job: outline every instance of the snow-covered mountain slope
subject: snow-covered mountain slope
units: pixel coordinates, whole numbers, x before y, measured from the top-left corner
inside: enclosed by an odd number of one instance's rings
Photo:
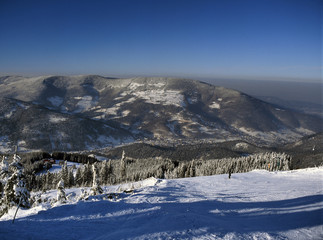
[[[278,172],[269,172],[262,170],[257,170],[247,173],[233,174],[230,180],[227,175],[221,175],[171,180],[156,180],[152,178],[138,183],[129,183],[125,185],[105,187],[105,194],[91,197],[87,200],[77,201],[81,189],[68,189],[69,200],[67,204],[57,204],[52,208],[48,202],[28,210],[19,210],[15,224],[11,221],[15,211],[14,209],[0,219],[0,239],[7,239],[305,239],[323,239],[323,168],[314,168],[294,171]],[[132,194],[120,193],[119,198],[107,199],[108,193],[121,192],[129,188],[136,189]],[[43,197],[49,199],[56,196],[56,191],[49,191]]]
[[[275,144],[295,141],[306,135],[316,133],[322,129],[322,119],[291,111],[262,101],[237,91],[192,80],[164,78],[143,78],[115,79],[92,76],[59,76],[28,78],[11,76],[0,78],[0,95],[5,103],[9,99],[17,101],[16,106],[4,108],[0,106],[0,117],[2,127],[12,132],[13,128],[8,122],[14,122],[18,117],[16,109],[21,109],[22,104],[34,107],[25,107],[23,118],[15,122],[17,126],[25,125],[23,129],[18,129],[19,136],[13,136],[3,130],[0,133],[0,139],[8,139],[13,142],[20,140],[26,142],[26,148],[35,148],[35,143],[29,145],[29,140],[44,135],[45,130],[36,129],[30,122],[36,122],[38,126],[47,121],[54,131],[60,132],[57,136],[52,134],[48,143],[42,145],[44,150],[82,150],[95,147],[95,140],[102,145],[108,146],[132,139],[211,139],[219,141],[238,139],[243,139],[256,143],[264,143]],[[64,122],[72,116],[82,120],[87,119],[85,126],[92,132],[82,132],[75,143],[70,139],[65,139],[64,135],[71,135],[63,126]],[[124,132],[111,134],[102,129],[103,124]],[[84,128],[84,124],[76,126],[70,125],[70,132]],[[42,115],[31,111],[42,106]],[[55,145],[58,140],[62,146]],[[34,115],[34,119],[26,117]]]
[[[4,152],[12,150],[14,145],[19,144],[20,150],[41,149],[49,151],[61,150],[68,151],[72,150],[93,149],[119,144],[123,142],[131,142],[134,140],[130,133],[122,128],[118,123],[111,121],[101,122],[75,115],[69,114],[65,114],[55,111],[27,102],[22,102],[17,100],[0,98],[0,152]]]

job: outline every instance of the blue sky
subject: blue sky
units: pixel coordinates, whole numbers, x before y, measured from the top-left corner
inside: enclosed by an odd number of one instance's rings
[[[272,79],[283,78],[303,79],[309,81],[320,81],[322,66],[322,0],[226,0],[216,1],[198,0],[194,1],[186,0],[127,0],[109,1],[55,0],[33,1],[0,0],[0,74],[45,75],[58,74],[62,75],[73,74],[98,74],[108,76],[130,76],[135,75],[158,76],[204,77],[208,78],[220,77]]]

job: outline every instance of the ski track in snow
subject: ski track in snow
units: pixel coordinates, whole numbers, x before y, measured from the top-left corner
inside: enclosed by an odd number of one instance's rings
[[[316,168],[282,172],[269,172],[262,170],[257,170],[247,173],[233,174],[230,180],[227,175],[217,175],[213,176],[157,181],[152,178],[141,182],[105,187],[106,192],[122,191],[131,188],[135,189],[133,194],[122,193],[121,198],[116,201],[102,200],[95,197],[87,201],[73,201],[68,204],[58,204],[54,207],[45,204],[28,210],[19,210],[15,224],[10,223],[15,209],[0,219],[0,239],[138,239],[323,239],[323,168]],[[66,189],[68,194],[80,195],[80,189]],[[46,192],[48,196],[56,197],[56,190]]]

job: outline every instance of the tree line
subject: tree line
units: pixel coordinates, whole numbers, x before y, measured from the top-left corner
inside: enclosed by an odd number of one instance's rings
[[[246,172],[256,169],[265,169],[271,171],[290,170],[291,157],[284,153],[270,152],[272,153],[260,153],[243,157],[206,160],[201,159],[182,162],[156,157],[157,158],[135,159],[127,157],[123,154],[120,160],[97,161],[91,164],[87,163],[79,167],[67,167],[66,161],[62,168],[61,172],[53,173],[49,172],[39,175],[29,176],[27,182],[29,189],[34,191],[54,189],[61,178],[64,179],[65,187],[69,188],[74,187],[91,187],[93,182],[93,177],[95,173],[100,185],[112,185],[122,183],[143,180],[152,177],[167,179],[213,175],[218,174],[223,174],[231,172],[230,174]]]
[[[28,175],[40,172],[44,170],[44,168],[49,168],[43,160],[46,159],[62,160],[67,161],[84,164],[89,163],[91,164],[98,161],[94,156],[90,156],[86,154],[75,153],[57,152],[50,153],[41,151],[37,152],[33,152],[21,153],[19,155],[21,159],[20,161],[21,163],[24,167],[25,174]],[[9,158],[9,155],[0,155],[1,159],[3,157]]]
[[[124,151],[120,160],[98,161],[88,162],[78,167],[68,167],[66,160],[60,171],[53,173],[49,171],[44,174],[35,174],[35,172],[27,174],[21,162],[21,158],[15,153],[10,164],[7,157],[3,157],[0,167],[0,216],[6,213],[13,206],[28,208],[36,201],[35,196],[30,199],[30,191],[39,191],[43,192],[52,189],[57,189],[57,201],[66,201],[65,188],[80,187],[91,187],[90,195],[96,195],[102,193],[101,185],[111,185],[142,180],[152,177],[167,179],[202,176],[228,173],[229,174],[247,172],[256,169],[265,169],[269,171],[290,170],[291,157],[284,153],[270,152],[272,153],[260,153],[243,157],[206,160],[201,159],[182,162],[159,157],[142,159],[133,159],[125,156]]]

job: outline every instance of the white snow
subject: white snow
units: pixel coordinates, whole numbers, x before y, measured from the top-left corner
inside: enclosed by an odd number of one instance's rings
[[[135,90],[139,87],[141,87],[145,86],[145,84],[135,83],[137,82],[132,82],[129,86],[129,87],[131,90]]]
[[[131,111],[129,110],[124,110],[122,113],[122,115],[123,117],[128,116]]]
[[[310,135],[316,133],[312,131],[301,127],[299,128],[294,129],[301,134],[304,135]]]
[[[187,100],[189,104],[194,104],[198,103],[198,98],[194,96],[195,97],[188,97]]]
[[[211,108],[214,109],[220,109],[220,104],[216,102],[212,102],[212,104],[208,106]]]
[[[247,143],[241,142],[236,144],[235,143],[234,149],[237,150],[244,150],[248,149],[249,145]]]
[[[10,112],[5,114],[4,117],[7,118],[11,118],[12,117],[14,112],[17,110],[15,106],[14,108],[11,109]]]
[[[294,171],[278,172],[268,172],[264,170],[257,170],[247,173],[233,174],[230,180],[227,175],[221,175],[171,180],[159,180],[152,178],[145,181],[117,186],[104,187],[105,194],[90,197],[87,201],[78,201],[81,189],[66,189],[68,200],[67,204],[56,203],[51,206],[50,198],[56,198],[56,190],[49,191],[41,196],[48,201],[28,210],[19,210],[16,221],[12,225],[12,219],[16,209],[14,208],[0,219],[0,239],[139,239],[322,239],[323,215],[323,168],[312,168]],[[111,199],[107,198],[109,193],[116,193],[131,189],[135,189],[132,194],[120,193]]]
[[[95,112],[99,113],[103,113],[100,115],[95,117],[95,119],[101,119],[107,117],[105,116],[113,115],[117,115],[120,108],[123,104],[128,103],[134,102],[137,99],[133,97],[130,98],[124,101],[122,101],[113,105],[113,107],[107,108],[101,108],[100,106],[95,108]],[[126,110],[122,112],[122,115],[123,117],[128,116],[126,115],[130,113],[130,110],[128,113],[128,110]],[[123,98],[122,96],[121,99]]]
[[[79,100],[77,104],[76,103],[77,109],[75,112],[77,113],[89,110],[97,104],[97,100],[92,97],[87,95],[88,96],[78,97],[74,97],[74,99]]]
[[[90,154],[89,157],[91,157],[95,158],[99,161],[105,161],[106,159],[106,161],[110,160],[106,157],[100,155]]]
[[[11,151],[12,149],[11,145],[10,147],[10,143],[8,137],[9,136],[1,136],[0,139],[0,153],[6,153]]]
[[[206,134],[214,134],[215,130],[216,129],[211,129],[206,126],[200,125],[199,128],[200,131]]]
[[[57,173],[61,171],[62,169],[62,165],[63,167],[64,160],[56,160],[54,165],[53,163],[52,166],[48,171],[51,173]],[[71,167],[75,166],[75,170],[76,169],[83,165],[83,164],[75,162],[65,161],[67,162],[67,166],[70,167]],[[43,170],[36,174],[38,174],[38,175],[42,174],[46,174],[47,172],[47,170],[45,169]],[[61,161],[61,165],[60,163]]]
[[[119,108],[120,107],[115,106],[117,107],[106,108],[102,108],[95,111],[95,112],[100,113],[104,113],[100,116],[111,115],[116,115]]]
[[[159,88],[165,87],[167,85],[163,82],[160,82],[156,83],[149,83],[149,86],[151,86]]]
[[[63,122],[69,119],[67,119],[67,118],[59,116],[54,115],[50,115],[49,117],[49,121],[52,123],[58,123]]]
[[[134,81],[134,78],[131,83],[127,86],[129,90],[121,93],[117,100],[119,100],[128,95],[133,97],[125,102],[132,102],[139,98],[145,100],[145,102],[154,104],[173,105],[181,107],[185,106],[183,93],[182,95],[180,91],[173,90],[169,90],[165,89],[166,83],[162,82],[151,82],[147,85],[142,83],[138,83]],[[150,87],[153,89],[147,89],[143,90],[142,87]],[[124,103],[120,101],[119,106]]]
[[[158,89],[156,90],[152,90],[140,91],[132,92],[132,95],[134,95],[139,98],[143,99],[148,103],[157,104],[170,105],[174,105],[180,107],[184,107],[185,105],[184,100],[184,96],[179,92],[181,91],[171,90]]]
[[[26,147],[26,141],[22,140],[18,140],[17,143],[19,149],[17,150],[22,151],[27,151],[28,149]]]
[[[102,113],[94,117],[94,119],[102,119],[113,116],[114,118],[121,117],[126,117],[130,112],[130,110],[126,110],[119,112],[120,108],[127,103],[132,103],[139,99],[143,99],[147,103],[156,104],[169,105],[173,105],[179,107],[185,107],[184,97],[179,91],[159,89],[142,91],[134,91],[139,87],[144,85],[142,84],[136,83],[132,83],[129,87],[131,91],[126,91],[120,94],[120,97],[116,98],[119,102],[114,104],[111,108],[99,108],[97,107],[94,109],[96,113]],[[129,96],[131,97],[124,100],[123,99]]]

